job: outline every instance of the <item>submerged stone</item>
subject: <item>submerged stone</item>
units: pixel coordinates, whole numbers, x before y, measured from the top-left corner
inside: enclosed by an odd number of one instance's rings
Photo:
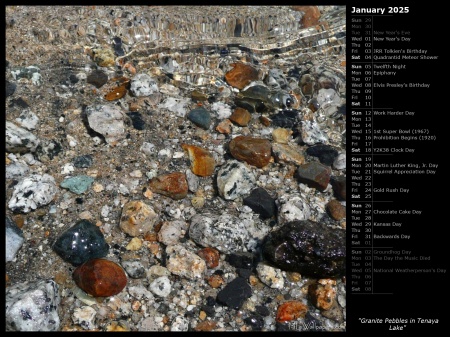
[[[95,258],[100,258],[107,255],[109,248],[100,229],[92,223],[86,220],[80,220],[73,227],[62,233],[53,245],[53,250],[62,258],[66,261],[76,266],[80,265],[89,260]]]
[[[269,164],[271,156],[271,144],[269,140],[260,138],[255,138],[247,136],[238,136],[231,141],[229,145],[230,151],[234,158],[244,161],[251,165],[261,168]]]
[[[321,223],[315,223],[309,220],[295,221],[286,224],[268,235],[263,246],[263,256],[278,267],[284,270],[298,272],[307,277],[324,278],[337,278],[345,275],[346,267],[346,246],[345,231],[338,229],[333,229]]]
[[[200,107],[192,110],[187,114],[187,118],[196,125],[206,130],[210,127],[211,123],[211,119],[210,112],[204,108]]]

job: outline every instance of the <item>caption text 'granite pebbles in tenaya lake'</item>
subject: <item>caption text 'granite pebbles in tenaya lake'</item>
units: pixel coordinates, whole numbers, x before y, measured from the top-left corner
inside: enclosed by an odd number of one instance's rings
[[[346,331],[345,259],[346,139],[345,6],[6,6],[6,122],[5,126],[6,194],[6,330],[15,331]]]

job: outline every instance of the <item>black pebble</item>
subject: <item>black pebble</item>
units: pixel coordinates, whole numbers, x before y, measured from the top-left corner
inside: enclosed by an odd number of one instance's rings
[[[265,306],[259,305],[255,307],[256,311],[256,313],[263,317],[269,316],[270,314],[270,310]]]
[[[261,316],[255,315],[254,315],[244,319],[244,321],[247,325],[251,326],[253,332],[254,331],[260,331],[264,326],[264,320]]]
[[[15,99],[12,101],[14,105],[16,105],[21,108],[29,108],[29,105],[20,97],[16,99]]]
[[[130,112],[126,114],[130,117],[133,127],[138,130],[144,130],[145,128],[145,122],[142,118],[141,114],[138,112]]]
[[[73,162],[75,167],[80,168],[86,168],[90,167],[93,163],[93,159],[91,155],[84,155],[74,158]]]
[[[345,201],[346,199],[346,177],[344,176],[332,176],[330,180],[331,186],[332,184],[333,190],[335,195],[338,200]]]
[[[322,164],[329,166],[331,166],[338,155],[338,151],[334,148],[328,145],[320,144],[315,146],[309,147],[306,151],[306,153],[311,156],[317,157]]]
[[[324,331],[324,328],[319,320],[313,316],[308,312],[307,312],[305,316],[305,322],[304,327],[305,325],[305,330],[303,331]]]
[[[15,91],[17,87],[18,86],[14,83],[10,82],[7,80],[6,79],[5,89],[6,93],[6,97],[8,97],[12,95]]]
[[[232,281],[225,286],[217,295],[217,302],[222,304],[226,306],[237,310],[241,308],[242,305],[246,299],[252,296],[252,290],[250,286],[245,279],[241,278],[242,277],[237,277]]]
[[[284,127],[282,128],[292,129],[298,125],[298,111],[296,110],[283,110],[277,114],[270,117],[272,121],[271,125],[273,126]]]
[[[259,187],[254,189],[249,196],[243,199],[244,205],[249,206],[254,212],[259,214],[264,219],[274,216],[276,209],[275,199],[273,199],[265,189]]]
[[[108,80],[108,77],[103,71],[99,70],[94,70],[94,71],[90,73],[87,77],[87,83],[91,84],[97,87],[98,88],[102,87]]]
[[[250,271],[253,267],[254,258],[253,254],[244,252],[240,252],[236,253],[232,253],[226,256],[226,261],[231,265],[237,268],[249,269]]]
[[[251,275],[252,271],[250,269],[238,268],[237,267],[236,271],[238,275],[239,276],[245,279],[249,279],[249,278]]]

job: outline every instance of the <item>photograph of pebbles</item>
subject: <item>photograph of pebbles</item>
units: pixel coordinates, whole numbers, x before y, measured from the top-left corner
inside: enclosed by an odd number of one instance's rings
[[[10,6],[5,7],[6,32],[5,175],[6,252],[6,331],[346,331],[346,6]]]

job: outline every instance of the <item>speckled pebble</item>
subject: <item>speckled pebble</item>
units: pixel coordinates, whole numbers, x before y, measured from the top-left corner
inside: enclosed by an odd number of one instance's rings
[[[140,74],[135,75],[131,81],[130,90],[133,94],[133,95],[137,97],[144,96],[148,96],[156,92],[158,92],[158,86],[156,81],[154,78],[147,74],[142,73]]]
[[[217,184],[220,195],[226,200],[234,200],[240,196],[248,194],[254,186],[256,182],[255,176],[251,170],[244,164],[236,160],[229,161],[220,168],[217,174]]]
[[[293,133],[292,130],[290,130],[283,128],[277,128],[273,130],[272,135],[274,142],[282,144],[287,144],[289,141],[290,137],[292,134]]]
[[[187,228],[186,224],[182,221],[171,221],[169,222],[164,222],[160,229],[158,233],[158,241],[166,245],[166,246],[173,245],[179,242],[180,239],[185,233],[184,229]]]
[[[301,134],[303,142],[307,144],[308,145],[314,145],[318,143],[324,143],[328,142],[328,137],[321,129],[319,125],[315,122],[307,120],[305,120],[301,122]]]
[[[77,157],[76,156],[73,160],[73,163],[75,167],[80,168],[87,168],[93,165],[93,157],[90,155],[82,155]]]
[[[18,124],[24,128],[28,130],[34,130],[39,121],[39,119],[36,114],[35,114],[29,109],[24,109],[21,113],[18,118],[15,119]]]
[[[344,170],[346,167],[346,153],[340,153],[335,159],[333,163],[333,167],[337,170]]]
[[[79,325],[85,330],[91,330],[95,328],[96,326],[94,322],[95,318],[97,312],[92,307],[88,306],[83,306],[75,309],[72,316],[72,317],[74,324],[78,324]]]
[[[6,134],[5,143],[5,147],[8,152],[19,153],[34,152],[37,148],[40,143],[40,141],[36,136],[25,129],[15,125],[11,122],[7,121],[5,122],[6,128],[5,132]]]
[[[15,212],[20,212],[27,213],[40,207],[48,204],[52,201],[58,190],[53,177],[47,174],[42,175],[32,174],[25,177],[16,185],[14,187],[13,193],[10,200],[9,199],[8,207]]]
[[[284,224],[291,221],[298,220],[306,220],[310,218],[311,212],[310,208],[306,200],[299,194],[294,193],[290,194],[286,194],[279,197],[277,201],[279,205],[278,216],[278,224]]]
[[[160,297],[168,297],[171,291],[171,283],[168,277],[166,276],[162,276],[157,278],[149,285],[149,290],[154,294]]]
[[[128,261],[123,261],[121,262],[122,266],[125,270],[129,277],[136,279],[142,278],[146,276],[146,272],[144,267],[140,261],[138,260],[126,260]]]
[[[198,279],[202,278],[204,273],[206,269],[206,265],[204,260],[194,253],[191,252],[181,245],[177,244],[166,247],[166,254],[168,255],[168,259],[166,267],[172,273],[184,277],[188,279]]]
[[[274,155],[276,163],[286,164],[290,164],[301,165],[305,163],[305,158],[302,152],[298,146],[294,145],[283,144],[277,143],[272,143],[272,151]]]
[[[265,284],[271,288],[276,289],[283,289],[284,285],[284,280],[281,269],[275,268],[263,262],[259,262],[256,269],[259,279]]]
[[[6,330],[13,331],[58,331],[60,326],[60,319],[58,313],[58,309],[60,301],[58,285],[52,280],[37,280],[37,281],[18,283],[6,288],[5,299],[5,316]]]

